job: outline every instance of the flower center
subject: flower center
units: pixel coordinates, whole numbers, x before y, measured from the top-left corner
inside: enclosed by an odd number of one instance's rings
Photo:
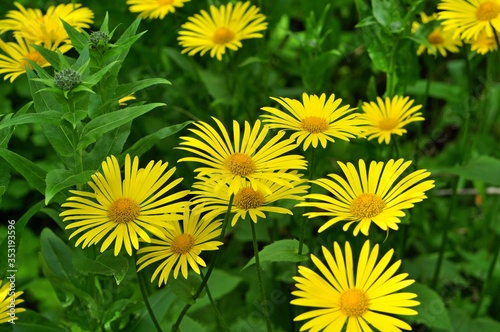
[[[247,176],[251,174],[255,171],[256,167],[254,162],[251,157],[246,154],[242,153],[234,153],[228,156],[224,162],[224,166],[234,175]]]
[[[351,318],[353,316],[358,317],[362,316],[369,308],[369,302],[368,298],[365,293],[365,292],[359,289],[354,288],[352,289],[348,289],[341,293],[340,300],[340,308],[343,313]]]
[[[325,131],[329,128],[328,123],[324,118],[312,116],[313,117],[307,117],[303,119],[300,126],[302,130],[304,130],[314,134],[317,134]]]
[[[158,5],[163,6],[171,5],[174,1],[175,0],[158,0]]]
[[[385,118],[381,120],[380,120],[378,124],[378,126],[381,130],[386,131],[390,131],[392,130],[397,126],[399,122],[397,118]]]
[[[378,196],[374,194],[370,193],[363,193],[356,198],[352,201],[350,207],[350,211],[355,217],[359,219],[370,218],[374,217],[380,214],[383,210],[385,206],[385,202]]]
[[[133,199],[127,198],[120,198],[112,203],[108,210],[108,216],[110,220],[116,223],[127,223],[135,220],[138,216],[140,212],[140,206]]]
[[[194,244],[194,239],[192,235],[190,234],[181,234],[176,237],[173,240],[170,247],[172,251],[176,254],[180,255],[189,253],[192,248]]]
[[[29,53],[25,55],[23,60],[20,63],[22,69],[24,70],[24,67],[27,66],[31,69],[33,69],[32,65],[26,60],[30,60],[41,66],[45,65],[46,61],[40,53],[36,51],[30,51]]]
[[[224,45],[230,42],[234,39],[235,35],[231,30],[225,27],[222,27],[217,29],[212,38],[212,41],[216,44]]]
[[[265,199],[263,194],[248,187],[244,188],[241,188],[236,194],[234,198],[234,205],[243,210],[248,210],[257,208],[261,206],[265,203]]]
[[[489,21],[493,19],[497,18],[500,12],[500,5],[497,5],[499,4],[492,2],[488,1],[479,5],[479,6],[476,11],[476,18],[481,21]]]
[[[444,44],[444,40],[440,33],[437,31],[432,31],[428,36],[428,42],[432,45]]]

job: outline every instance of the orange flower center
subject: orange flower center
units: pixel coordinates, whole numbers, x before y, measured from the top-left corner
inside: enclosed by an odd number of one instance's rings
[[[352,289],[348,289],[341,293],[340,298],[340,308],[342,312],[346,315],[350,317],[354,316],[355,317],[359,317],[363,315],[367,311],[369,307],[369,301],[367,296],[364,291],[354,288]]]
[[[25,66],[28,66],[28,68],[33,69],[33,68],[29,62],[27,61],[28,59],[34,62],[40,66],[46,65],[46,61],[44,57],[38,52],[33,50],[24,56],[24,58],[20,63],[22,69],[24,70]]]
[[[257,208],[261,206],[265,203],[265,199],[263,194],[250,188],[246,187],[247,188],[241,188],[236,194],[234,198],[234,205],[239,208],[243,210],[248,210]]]
[[[173,0],[158,0],[158,5],[161,6],[166,6],[170,5],[175,1]]]
[[[301,129],[309,132],[315,134],[321,133],[327,130],[329,126],[327,121],[324,118],[312,116],[311,117],[307,117],[302,120],[300,127]]]
[[[489,21],[493,19],[497,18],[500,13],[500,5],[494,2],[487,1],[481,4],[480,4],[476,11],[476,18],[481,21]]]
[[[399,123],[399,120],[396,118],[384,118],[379,121],[378,126],[382,131],[390,131],[394,129]]]
[[[249,155],[242,153],[234,153],[228,156],[224,162],[224,166],[234,175],[243,176],[247,176],[251,174],[255,171],[256,167],[255,163]]]
[[[171,244],[171,250],[176,254],[180,255],[189,253],[192,248],[193,248],[194,244],[194,239],[192,235],[190,234],[180,234],[174,238]]]
[[[380,214],[383,210],[385,206],[385,202],[378,196],[374,194],[370,193],[363,193],[356,198],[351,202],[350,209],[350,213],[359,219],[370,218],[374,217]]]
[[[444,40],[440,33],[437,31],[432,31],[428,36],[427,41],[432,45],[436,45],[443,44],[444,42]]]
[[[212,41],[216,44],[222,45],[226,44],[230,42],[234,39],[235,35],[231,30],[225,27],[222,27],[217,29],[212,38]]]
[[[140,212],[140,207],[134,199],[126,198],[121,198],[117,200],[112,203],[108,210],[108,216],[111,221],[117,223],[127,223],[135,220],[138,216]]]

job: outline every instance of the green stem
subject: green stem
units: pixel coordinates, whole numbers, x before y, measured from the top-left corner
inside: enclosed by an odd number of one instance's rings
[[[208,285],[206,285],[206,289],[207,295],[211,304],[213,308],[220,325],[221,325],[223,330],[225,331],[229,331],[229,327],[227,325],[222,315],[219,310],[215,301],[212,296],[210,291]],[[200,274],[203,279],[204,277],[204,276],[203,272],[200,271]]]
[[[155,325],[156,329],[158,332],[162,332],[162,331],[161,327],[156,318],[153,311],[148,299],[148,295],[146,289],[145,281],[141,273],[137,271],[136,273],[140,289],[145,305],[154,325]],[[137,256],[135,252],[134,253],[134,258],[135,264],[137,267]]]
[[[252,233],[253,244],[255,260],[255,263],[257,271],[258,283],[260,292],[261,302],[263,304],[267,302],[266,297],[263,280],[261,271],[261,267],[260,263],[259,254],[257,243],[256,233],[255,229],[255,225],[253,221],[250,221]],[[272,327],[269,315],[271,315],[267,313],[264,314],[266,320],[267,332],[272,331]]]
[[[394,89],[395,85],[394,83],[396,75],[395,70],[396,59],[397,49],[398,51],[399,38],[395,41],[390,57],[389,68],[387,73],[386,90],[386,97],[393,97],[395,92]]]
[[[202,281],[196,292],[193,296],[194,302],[199,297],[206,285],[208,281],[215,266],[215,265],[219,251],[220,250],[216,250],[209,265],[207,272]],[[219,241],[223,241],[226,229],[229,222],[230,215],[231,213],[234,196],[234,193],[230,197],[228,204],[228,208],[225,216],[221,230],[221,233],[219,237]],[[172,327],[172,332],[177,332],[182,321],[185,315],[191,306],[191,304],[186,304],[179,316],[177,320]]]
[[[392,140],[395,153],[395,159],[397,159],[401,158],[401,156],[398,144],[396,139],[395,136]]]
[[[302,216],[300,225],[299,238],[299,243],[298,254],[301,255],[303,250],[303,245],[305,240],[305,236],[307,225],[307,218],[304,216]],[[311,152],[308,160],[309,164],[308,170],[309,170],[308,180],[312,180],[314,178],[315,168],[315,153],[316,149],[311,147]],[[304,211],[305,213],[305,209],[304,207]]]

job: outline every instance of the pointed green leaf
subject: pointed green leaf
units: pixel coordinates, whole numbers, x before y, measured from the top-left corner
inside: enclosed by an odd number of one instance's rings
[[[74,175],[71,171],[64,169],[55,169],[47,173],[46,180],[45,203],[49,204],[54,196],[64,189],[78,184],[83,184],[89,181],[91,176],[96,172],[91,170],[84,171],[79,174]]]
[[[105,134],[98,139],[94,145],[92,149],[88,154],[84,151],[84,156],[83,161],[84,169],[98,169],[101,165],[102,161],[108,156],[113,155],[118,156],[122,151],[125,143],[130,133],[130,129],[132,124],[133,123],[129,122]]]
[[[47,172],[29,160],[13,152],[3,148],[0,148],[0,157],[7,161],[13,169],[14,169],[18,172],[38,191],[43,194],[45,191],[45,179]]]
[[[61,18],[61,21],[67,33],[70,38],[72,44],[78,52],[80,52],[88,45],[89,41],[88,39],[83,33],[79,32],[72,26],[63,20]]]
[[[114,256],[112,252],[105,252],[97,257],[96,260],[93,260],[83,257],[74,258],[73,263],[77,271],[85,275],[89,273],[106,275],[107,276],[114,276],[118,286],[124,278],[128,270],[129,266],[127,259],[121,256]]]
[[[373,14],[375,18],[380,24],[386,28],[391,31],[398,31],[403,28],[402,23],[402,14],[401,9],[404,8],[400,0],[371,0],[372,6]]]
[[[432,172],[437,173],[449,173],[457,175],[462,177],[465,179],[475,181],[480,181],[488,184],[497,186],[500,185],[500,160],[486,155],[482,155],[472,159],[464,165],[451,168],[437,169]]]
[[[56,111],[48,111],[40,113],[35,113],[23,114],[15,117],[7,121],[0,123],[0,130],[7,127],[23,124],[33,123],[42,124],[40,123],[59,124],[61,121],[61,113]]]
[[[299,255],[298,253],[299,241],[294,239],[285,239],[276,241],[264,247],[259,253],[259,258],[261,262],[297,262],[304,261],[308,259],[307,255],[309,251],[306,245],[303,246],[303,254]],[[241,269],[243,270],[252,265],[255,264],[255,256]]]
[[[18,318],[13,325],[14,326],[13,331],[20,332],[30,332],[34,331],[41,332],[65,332],[68,330],[61,326],[50,320],[44,316],[34,311],[29,310],[16,314]]]

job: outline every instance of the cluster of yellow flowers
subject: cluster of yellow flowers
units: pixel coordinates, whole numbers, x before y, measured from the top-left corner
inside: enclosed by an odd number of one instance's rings
[[[0,74],[5,74],[4,79],[8,79],[12,82],[20,75],[26,72],[26,66],[31,68],[29,61],[32,61],[42,67],[45,67],[50,65],[32,45],[38,45],[53,51],[59,50],[62,54],[72,48],[71,42],[63,26],[61,20],[63,20],[78,30],[89,28],[93,21],[94,14],[89,8],[83,7],[79,4],[63,4],[49,7],[44,15],[40,9],[24,8],[21,4],[14,2],[18,10],[12,10],[7,13],[5,19],[0,20],[0,34],[11,31],[16,42],[6,42],[0,39],[0,49],[5,54],[0,54]]]
[[[498,49],[498,32],[500,29],[500,0],[474,0],[470,1],[456,0],[441,0],[438,5],[439,12],[428,16],[422,12],[421,15],[422,24],[427,24],[435,21],[439,21],[438,26],[427,36],[427,40],[431,46],[430,48],[422,45],[417,49],[417,54],[423,54],[427,48],[427,53],[435,55],[439,52],[442,56],[446,56],[447,52],[458,53],[463,42],[471,45],[471,50],[483,55]],[[412,28],[413,32],[417,31],[421,24],[415,21]]]

